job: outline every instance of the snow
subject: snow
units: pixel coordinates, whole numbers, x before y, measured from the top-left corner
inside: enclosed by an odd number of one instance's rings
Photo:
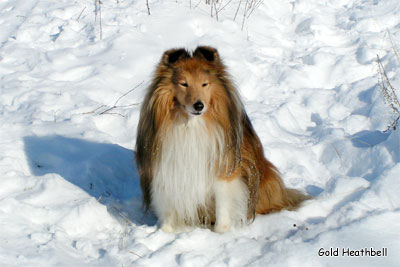
[[[400,3],[396,0],[319,1],[315,0],[268,0],[259,6],[242,26],[242,8],[236,20],[232,21],[239,1],[233,1],[215,18],[210,16],[210,6],[197,1],[150,0],[150,17],[144,1],[123,0],[103,2],[100,7],[92,0],[70,1],[2,0],[0,7],[0,266],[328,266],[398,266],[400,245],[400,130],[383,132],[395,117],[380,91],[375,55],[380,57],[393,87],[400,89],[400,63],[396,60],[390,39],[400,47]],[[221,235],[200,227],[183,233],[165,233],[160,230],[155,217],[141,211],[141,194],[133,151],[141,101],[154,69],[163,51],[172,47],[194,48],[199,44],[216,46],[242,94],[247,111],[262,142],[267,156],[281,171],[287,186],[309,192],[314,198],[297,211],[286,211],[256,218],[252,224]],[[388,248],[386,257],[336,257],[318,256],[319,249],[335,248],[357,250],[371,247],[377,250]]]

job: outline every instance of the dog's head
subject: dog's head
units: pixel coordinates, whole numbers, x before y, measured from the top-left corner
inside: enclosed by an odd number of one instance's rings
[[[217,50],[211,47],[201,46],[195,49],[192,55],[185,49],[172,49],[165,52],[162,58],[161,64],[172,72],[171,79],[173,93],[176,106],[191,116],[198,116],[204,114],[211,105],[212,97],[216,90],[221,87],[221,83],[217,76],[219,72],[223,67]]]

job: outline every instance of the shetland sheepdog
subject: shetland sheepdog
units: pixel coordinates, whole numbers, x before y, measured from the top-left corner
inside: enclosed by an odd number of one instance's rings
[[[256,213],[263,214],[284,209],[295,209],[307,196],[295,190],[286,188],[276,167],[264,157],[262,145],[246,113],[238,92],[232,82],[216,49],[205,46],[199,46],[191,53],[185,49],[171,49],[164,53],[157,67],[141,108],[136,144],[136,159],[139,172],[145,210],[151,208],[158,218],[162,230],[169,232],[178,231],[181,227],[194,226],[212,227],[217,232],[225,232],[233,226],[241,225],[254,220]]]

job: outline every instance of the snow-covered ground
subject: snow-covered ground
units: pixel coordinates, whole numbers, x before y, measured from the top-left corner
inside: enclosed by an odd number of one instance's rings
[[[400,266],[400,130],[383,132],[395,117],[384,101],[378,81],[376,54],[380,57],[392,85],[400,90],[400,63],[396,59],[390,39],[400,48],[400,2],[396,0],[266,0],[251,15],[242,28],[243,3],[235,21],[233,20],[239,0],[232,1],[218,14],[218,21],[210,16],[210,6],[201,1],[149,0],[151,15],[147,14],[145,1],[123,0],[102,0],[101,7],[93,0],[1,0],[0,8],[0,266],[367,266]],[[177,234],[161,232],[153,215],[142,213],[137,170],[133,161],[139,107],[153,70],[163,51],[172,47],[195,48],[198,44],[216,46],[241,91],[249,115],[263,143],[266,155],[281,171],[287,185],[307,192],[315,197],[296,212],[286,211],[256,218],[253,224],[220,235],[204,228]],[[379,257],[351,257],[341,254],[347,247],[351,250],[387,248],[388,255]],[[339,256],[318,256],[320,249],[339,248]]]

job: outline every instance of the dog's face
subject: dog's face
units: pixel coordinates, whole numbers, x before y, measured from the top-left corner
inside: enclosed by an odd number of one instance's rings
[[[175,100],[184,110],[188,114],[197,116],[205,113],[209,107],[214,79],[207,70],[203,69],[199,66],[193,69],[183,65],[182,67],[176,70],[176,77],[174,77],[174,92]]]
[[[208,47],[198,47],[193,53],[192,57],[185,49],[171,50],[167,51],[163,57],[164,62],[168,68],[172,71],[171,81],[173,85],[173,92],[175,104],[178,108],[190,116],[199,116],[206,113],[211,103],[212,95],[220,84],[220,83],[216,75],[216,69],[220,63],[218,54],[215,49]]]

